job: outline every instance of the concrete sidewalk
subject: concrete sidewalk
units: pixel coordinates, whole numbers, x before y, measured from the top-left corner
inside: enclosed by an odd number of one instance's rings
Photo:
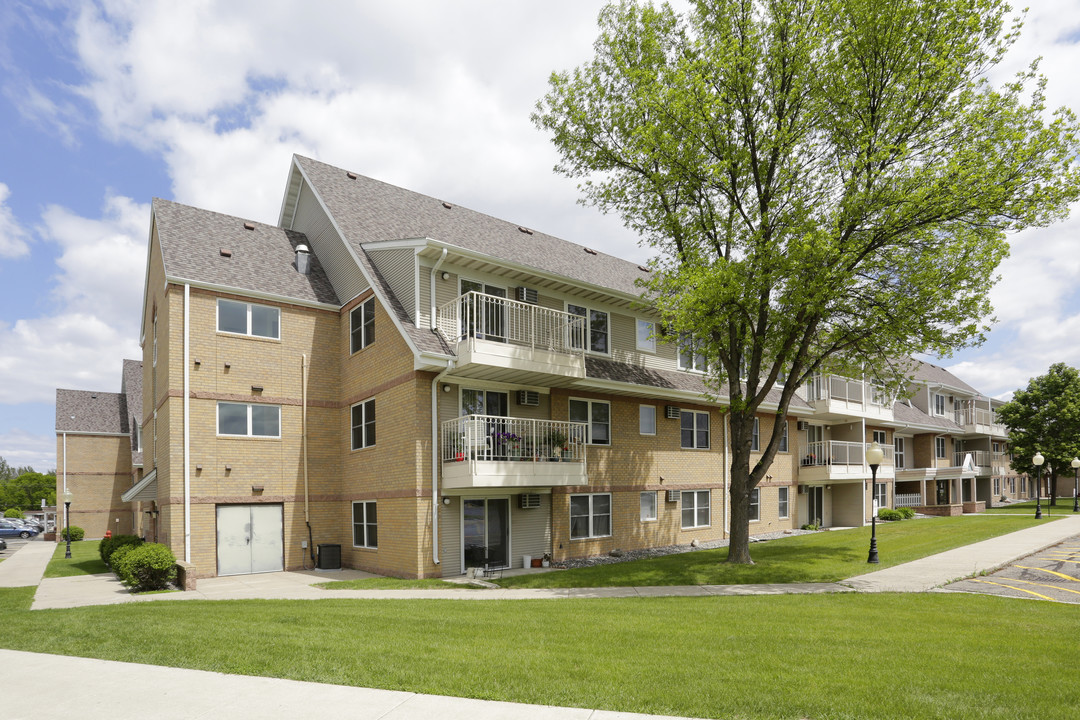
[[[48,715],[86,720],[143,720],[151,716],[159,720],[184,720],[228,717],[234,720],[263,720],[267,718],[352,718],[362,720],[551,720],[641,720],[663,716],[490,701],[237,675],[65,656],[0,650],[0,697],[5,698],[4,718],[38,718],[25,708],[47,697]],[[152,703],[133,701],[133,692],[152,695]]]
[[[1039,525],[878,571],[846,579],[841,583],[861,592],[926,592],[962,578],[996,570],[1014,561],[1058,544],[1080,534],[1080,515],[1070,515],[1057,519],[1052,519]],[[993,522],[996,518],[988,516],[977,521]],[[879,554],[888,550],[879,548]]]
[[[37,539],[32,539],[0,563],[0,587],[25,587],[39,584],[42,580],[45,569],[57,546],[54,542]]]

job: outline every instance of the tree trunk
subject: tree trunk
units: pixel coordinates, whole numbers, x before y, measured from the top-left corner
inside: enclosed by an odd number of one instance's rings
[[[730,504],[730,521],[729,548],[727,562],[733,564],[754,564],[749,552],[749,504],[748,500],[749,492],[746,488],[749,478],[748,468],[744,465],[739,472],[732,468],[732,479],[728,500]],[[736,474],[742,474],[742,478],[737,481]]]
[[[1056,506],[1057,486],[1057,476],[1055,471],[1050,474],[1050,485],[1048,491],[1048,505],[1052,506]]]

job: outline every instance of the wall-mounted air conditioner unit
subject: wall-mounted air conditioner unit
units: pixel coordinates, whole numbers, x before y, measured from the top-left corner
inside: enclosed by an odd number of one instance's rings
[[[521,287],[516,287],[516,297],[519,302],[523,302],[531,304],[538,304],[538,292],[535,288]]]
[[[540,507],[540,494],[522,494],[519,496],[520,500],[520,509],[534,509]]]
[[[797,430],[800,431],[807,429],[808,425],[807,421],[803,421],[799,420],[801,421],[797,421]]]
[[[680,498],[681,491],[677,490],[666,490],[666,502],[678,502]]]
[[[665,408],[665,417],[668,419],[680,419],[681,415],[681,409],[675,406],[667,405]]]
[[[537,391],[519,390],[517,394],[517,404],[521,406],[539,406],[539,394]]]

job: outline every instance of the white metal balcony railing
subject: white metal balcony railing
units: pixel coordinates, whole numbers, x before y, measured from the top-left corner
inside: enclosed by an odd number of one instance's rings
[[[473,338],[563,353],[575,354],[583,357],[586,344],[585,317],[474,291],[470,291],[439,308],[436,315],[438,329],[451,346],[467,338]]]
[[[1005,427],[1000,421],[996,412],[992,410],[984,408],[978,408],[966,402],[959,403],[954,412],[954,419],[957,424],[965,427],[976,426],[996,426],[1004,433]]]
[[[583,463],[586,458],[586,423],[517,418],[483,415],[469,415],[442,422],[441,427],[441,457],[443,463],[489,461],[526,462],[555,461]]]
[[[819,441],[807,444],[801,463],[804,467],[814,466],[851,465],[859,466],[864,464],[865,450],[870,445],[857,442],[835,441]],[[893,461],[894,448],[882,445],[881,449],[884,455],[882,464],[891,466]]]
[[[812,402],[818,400],[835,400],[862,405],[887,406],[887,400],[884,386],[877,384],[834,375],[815,375],[807,383],[808,400]]]
[[[966,457],[970,455],[974,465],[978,467],[990,467],[992,464],[991,460],[994,454],[989,451],[983,450],[963,450],[954,452],[954,459],[953,466],[960,467],[964,465]]]

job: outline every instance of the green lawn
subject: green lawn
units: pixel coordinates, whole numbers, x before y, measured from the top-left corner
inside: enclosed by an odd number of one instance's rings
[[[954,718],[1063,720],[1076,717],[1080,687],[1075,681],[1076,639],[1080,634],[1080,607],[961,594],[898,595],[894,594],[461,602],[449,600],[194,601],[145,603],[29,612],[33,588],[0,589],[0,646],[33,651],[44,646],[57,653],[232,673],[488,699],[696,717],[757,719],[790,718]]]
[[[1027,514],[1033,517],[1036,509],[1036,500],[1031,500],[1004,506],[991,508],[987,508],[985,512],[991,514],[1016,514],[1020,515]],[[1056,499],[1057,505],[1053,506],[1048,505],[1048,498],[1042,498],[1041,505],[1044,517],[1049,513],[1051,517],[1062,515],[1072,515],[1074,502],[1072,497],[1060,497]]]
[[[314,584],[315,587],[331,590],[378,590],[417,589],[467,589],[476,587],[433,578],[425,579],[404,579],[388,577],[375,577],[345,581],[332,581]]]
[[[58,543],[52,558],[47,566],[44,574],[44,578],[52,578],[107,573],[111,572],[100,558],[97,541],[77,541],[71,543],[71,559],[65,559],[66,543],[62,542]]]
[[[641,560],[548,573],[515,576],[494,581],[503,587],[576,587],[831,582],[909,561],[1032,526],[1037,521],[1026,516],[986,518],[972,515],[965,517],[916,519],[878,524],[877,531],[880,564],[874,567],[867,564],[871,527],[794,536],[751,545],[751,555],[756,564],[750,566],[726,565],[727,549],[705,550]]]

